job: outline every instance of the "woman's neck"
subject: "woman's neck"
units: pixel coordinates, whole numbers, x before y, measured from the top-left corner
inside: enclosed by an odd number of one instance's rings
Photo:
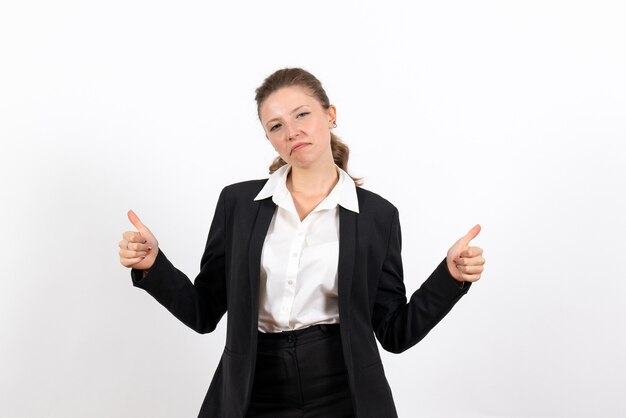
[[[334,161],[332,158],[315,166],[311,166],[307,168],[292,166],[287,179],[287,187],[289,192],[305,196],[327,196],[336,184],[339,177]]]

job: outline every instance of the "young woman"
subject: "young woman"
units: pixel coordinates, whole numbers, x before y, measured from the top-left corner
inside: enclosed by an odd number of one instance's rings
[[[119,244],[121,265],[131,268],[133,284],[147,291],[184,323],[200,333],[212,332],[225,312],[229,311],[225,349],[198,416],[205,417],[397,417],[392,395],[384,373],[375,339],[387,350],[398,354],[414,345],[440,321],[483,272],[482,249],[468,245],[481,229],[478,224],[448,250],[447,256],[407,302],[402,269],[400,228],[397,208],[381,197],[359,187],[359,181],[347,175],[348,149],[333,133],[337,114],[320,83],[313,75],[297,67],[273,72],[256,91],[258,114],[266,136],[279,155],[270,168],[270,178],[229,185],[220,194],[201,263],[201,270],[193,283],[168,260],[153,235],[131,210],[127,216],[138,230],[125,232]]]

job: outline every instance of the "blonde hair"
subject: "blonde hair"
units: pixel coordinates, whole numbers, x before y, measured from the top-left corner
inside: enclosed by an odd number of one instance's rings
[[[299,68],[285,68],[276,71],[266,78],[260,87],[256,89],[255,99],[257,104],[257,112],[260,120],[260,109],[262,104],[271,94],[280,89],[285,87],[296,86],[302,87],[310,91],[314,97],[318,100],[324,109],[328,109],[330,105],[328,97],[319,80],[310,73],[303,69]],[[349,156],[349,148],[338,136],[331,132],[331,148],[333,157],[335,164],[343,170],[347,172]],[[269,168],[270,174],[287,163],[279,156],[274,159]],[[357,186],[362,186],[362,178],[351,177]]]

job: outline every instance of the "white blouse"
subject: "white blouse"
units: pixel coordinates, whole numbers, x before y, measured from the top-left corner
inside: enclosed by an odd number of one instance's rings
[[[339,205],[358,214],[358,203],[355,183],[346,172],[337,167],[340,179],[329,194],[304,220],[300,220],[291,195],[286,186],[286,181],[291,165],[285,165],[274,172],[254,200],[260,200],[270,197],[277,206],[264,241],[261,258],[259,313],[258,329],[262,332],[278,332],[304,328],[311,325],[339,323],[337,275],[339,248]]]

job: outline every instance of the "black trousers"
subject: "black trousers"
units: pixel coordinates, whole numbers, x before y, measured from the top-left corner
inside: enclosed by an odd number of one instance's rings
[[[256,367],[252,395],[247,418],[311,418],[315,417],[334,418],[345,418],[354,417],[347,374],[342,349],[338,325],[316,325],[301,330],[278,333],[259,333]]]

